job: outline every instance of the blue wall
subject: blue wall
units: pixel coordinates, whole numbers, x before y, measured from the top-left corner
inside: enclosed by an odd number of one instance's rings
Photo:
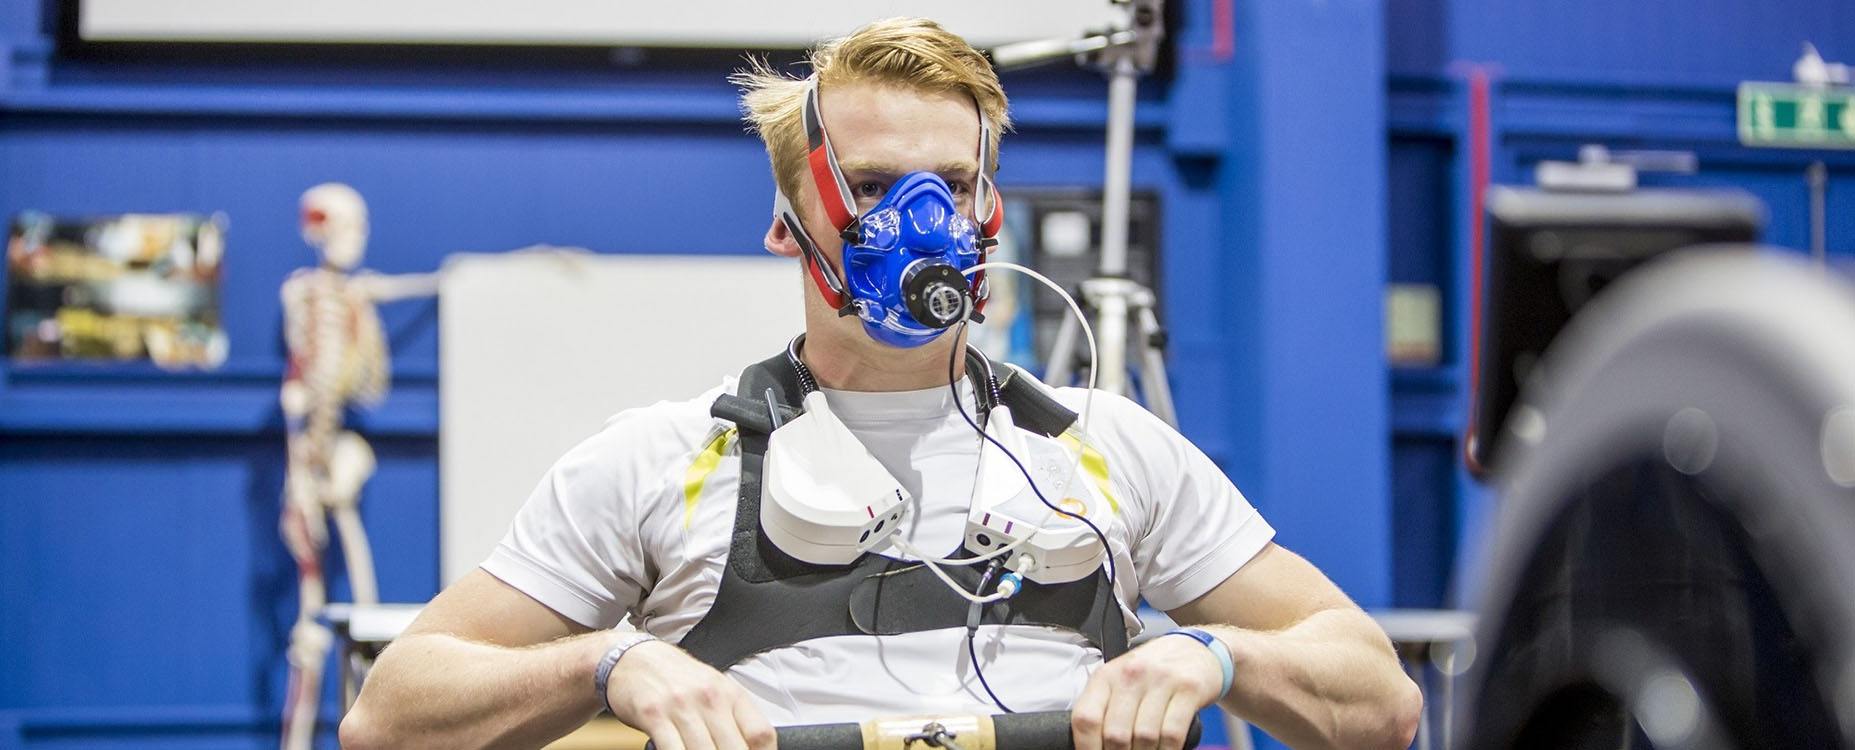
[[[757,253],[770,181],[758,143],[739,128],[724,62],[547,66],[513,57],[469,64],[74,60],[55,50],[44,0],[0,0],[0,214],[30,208],[66,215],[134,211],[225,211],[232,219],[224,298],[233,358],[220,372],[169,374],[142,367],[0,366],[0,747],[265,747],[282,701],[283,647],[294,609],[294,571],[275,534],[283,461],[275,389],[283,371],[276,289],[288,271],[313,261],[295,231],[297,195],[317,181],[348,181],[369,198],[375,222],[369,266],[388,272],[432,270],[449,252],[505,250],[543,241],[610,252]],[[1450,599],[1461,539],[1488,503],[1459,473],[1456,438],[1463,416],[1467,249],[1461,60],[1497,63],[1494,178],[1521,180],[1534,160],[1570,156],[1581,142],[1697,150],[1704,173],[1686,181],[1745,184],[1772,203],[1771,241],[1802,246],[1806,235],[1802,165],[1819,154],[1741,150],[1732,140],[1732,86],[1741,78],[1782,79],[1807,33],[1831,59],[1855,58],[1855,13],[1837,0],[1791,2],[1782,16],[1724,0],[1615,3],[1327,0],[1236,1],[1228,29],[1214,24],[1216,0],[1176,0],[1184,20],[1174,77],[1142,86],[1135,179],[1164,200],[1164,278],[1174,384],[1186,430],[1278,525],[1283,543],[1307,554],[1366,606],[1433,605]],[[358,421],[382,457],[364,502],[387,600],[425,600],[436,588],[436,303],[413,300],[384,311],[396,358],[392,396]],[[1098,184],[1105,87],[1095,74],[1057,71],[1008,75],[1019,131],[1006,141],[1002,186]],[[1380,297],[1386,280],[1436,283],[1444,291],[1446,360],[1435,368],[1388,368],[1382,359]],[[1851,158],[1831,154],[1831,252],[1855,251]]]

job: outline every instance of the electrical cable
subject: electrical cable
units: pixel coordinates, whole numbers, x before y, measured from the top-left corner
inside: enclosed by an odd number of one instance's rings
[[[1010,575],[991,595],[980,595],[1003,565],[1003,557],[1035,536],[1035,531],[1009,545],[971,558],[947,559],[925,555],[900,535],[891,536],[890,542],[902,553],[916,559],[953,591],[970,602],[966,641],[968,653],[976,675],[988,696],[1004,713],[1014,713],[994,692],[985,676],[976,651],[976,632],[985,606],[1013,596],[1021,585]],[[991,435],[967,412],[959,394],[958,362],[963,346],[950,347],[947,380],[956,408],[964,419],[985,442],[989,442],[1008,458],[1025,478],[1036,497],[1051,513],[1036,527],[1040,531],[1050,518],[1059,515],[1079,520],[1096,536],[1104,551],[1111,597],[1118,604],[1118,572],[1113,550],[1105,533],[1088,518],[1062,510],[1046,497],[1031,473],[1018,457]],[[1033,270],[1017,264],[1005,262],[981,263],[964,272],[968,275],[989,267],[998,267],[1023,273],[1048,286],[1062,298],[1080,323],[1089,347],[1090,365],[1083,410],[1077,422],[1077,453],[1067,481],[1079,481],[1082,461],[1087,449],[1088,426],[1097,374],[1097,347],[1092,329],[1074,299],[1057,284]],[[965,566],[990,561],[975,592],[968,592],[948,575],[940,566]],[[954,338],[961,342],[969,326],[973,309],[972,299],[968,297]],[[788,355],[804,381],[809,374],[797,355],[798,338],[789,344]],[[994,375],[988,382],[996,401],[997,387]]]
[[[985,431],[966,410],[959,396],[957,367],[961,347],[955,345],[951,350],[948,367],[948,381],[955,405],[962,417],[983,439],[998,448],[1022,473],[1036,496],[1051,512],[1079,520],[1093,532],[1102,546],[1107,561],[1110,595],[1120,609],[1124,609],[1118,598],[1118,573],[1113,551],[1104,532],[1086,517],[1063,511],[1045,497],[1034,478],[1016,455]],[[1080,322],[1090,351],[1090,367],[1083,412],[1079,419],[1077,455],[1068,480],[1078,481],[1082,459],[1087,449],[1087,423],[1091,413],[1097,370],[1097,350],[1092,329],[1073,298],[1048,278],[1027,267],[1007,262],[981,263],[966,271],[968,275],[987,267],[1000,267],[1026,274],[1049,287],[1063,299]],[[968,597],[973,601],[968,620],[967,647],[977,677],[993,703],[1006,713],[1014,713],[997,696],[986,679],[976,653],[975,636],[979,617],[985,605],[975,597]],[[970,323],[972,304],[968,298],[954,341],[962,341]],[[983,591],[986,583],[1003,561],[995,560],[982,579],[979,590]],[[1021,544],[1035,535],[1035,531],[1012,545]],[[929,563],[951,586],[951,580]],[[955,585],[955,591],[966,593]],[[1046,524],[1039,523],[1039,531]]]
[[[1035,270],[1019,264],[1003,261],[986,261],[961,272],[969,276],[977,272],[992,268],[1003,268],[1021,273],[1045,285],[1062,299],[1079,322],[1089,349],[1089,373],[1083,409],[1078,420],[1079,440],[1086,437],[1097,378],[1098,350],[1092,327],[1076,302],[1061,286]]]
[[[1026,543],[1035,535],[1031,534],[996,549],[969,558],[950,558],[932,557],[911,546],[903,547],[907,543],[897,544],[901,551],[932,567],[936,565],[955,567],[964,567],[990,561],[1004,556]],[[1060,511],[1048,514],[1039,521],[1038,527],[1045,525]],[[899,535],[891,538],[893,540],[900,540]]]
[[[968,592],[943,571],[941,566],[923,554],[898,534],[890,537],[890,542],[896,546],[898,550],[920,562],[952,590],[976,606],[1001,601],[1016,593],[1016,589],[1007,589],[1003,586],[993,594],[981,596]],[[995,556],[991,559],[995,564],[1002,563],[1001,559]],[[984,580],[978,589],[983,592]]]
[[[1088,319],[1072,296],[1058,284],[1042,274],[1026,266],[1005,261],[988,261],[976,265],[962,272],[968,276],[989,268],[1000,268],[1021,273],[1044,285],[1060,297],[1080,325],[1089,353],[1089,364],[1083,408],[1078,418],[1076,430],[1077,449],[1075,461],[1070,470],[1071,481],[1081,473],[1081,465],[1088,448],[1088,425],[1093,412],[1092,405],[1098,373],[1098,351],[1096,339]],[[1078,516],[1097,535],[1108,555],[1110,584],[1114,584],[1117,579],[1114,569],[1113,552],[1104,534],[1089,521]],[[1056,514],[1069,515],[1054,506],[1038,491],[1037,497]],[[1014,461],[1029,481],[1030,476],[1015,456],[1005,449],[1004,453]],[[968,308],[961,320],[962,332],[970,320],[971,302],[967,301]],[[983,438],[998,444],[975,425]],[[1035,532],[1011,546],[1028,540]],[[1038,524],[1040,529],[1047,522],[1048,517]],[[959,405],[956,390],[955,403]],[[1036,482],[1030,481],[1034,490]],[[974,421],[967,416],[970,425]],[[962,417],[965,413],[961,406]]]
[[[958,394],[956,366],[958,361],[959,347],[953,347],[948,369],[949,387],[953,392],[955,405],[962,417],[985,440],[1000,450],[1023,474],[1036,497],[1053,512],[1080,521],[1095,534],[1102,546],[1108,565],[1109,586],[1114,590],[1118,577],[1112,548],[1102,530],[1086,517],[1064,511],[1046,498],[1032,475],[1019,459],[997,440],[988,434],[967,412]],[[956,339],[964,334],[969,321],[963,317]],[[1072,482],[1076,475],[1072,472],[1071,476]]]
[[[990,686],[984,674],[975,646],[976,634],[985,604],[976,602],[970,606],[966,626],[966,643],[970,661],[982,687],[995,705],[1007,714],[1015,712],[1003,703]],[[995,560],[984,573],[979,584],[979,590],[983,591],[985,586],[1002,565],[1002,560]]]
[[[1003,547],[969,558],[954,559],[931,556],[914,547],[898,534],[890,537],[897,549],[921,562],[954,591],[969,601],[993,602],[1008,598],[1016,590],[983,597],[967,592],[949,577],[939,566],[968,566],[986,562],[1010,553],[1028,541],[1029,535]],[[788,360],[799,380],[802,392],[808,394],[819,389],[815,378],[799,354],[805,334],[800,334],[788,342],[787,353]],[[995,403],[999,398],[996,377],[990,372],[988,360],[987,383]],[[774,406],[770,387],[767,394],[769,414],[777,428],[779,420]],[[1051,516],[1047,516],[1038,523],[1046,525]]]

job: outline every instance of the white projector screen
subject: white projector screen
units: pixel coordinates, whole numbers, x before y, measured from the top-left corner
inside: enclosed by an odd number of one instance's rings
[[[930,16],[980,48],[1020,41],[1079,37],[1087,30],[1105,30],[1116,15],[1109,0],[685,0],[646,3],[581,0],[528,0],[524,2],[461,2],[449,0],[73,0],[78,3],[78,35],[86,41],[504,44],[555,45],[798,48],[844,33],[872,20],[899,15]]]
[[[803,328],[800,269],[796,261],[768,256],[646,256],[557,251],[520,251],[503,254],[460,254],[447,260],[440,284],[440,584],[446,586],[482,562],[505,532],[511,519],[552,463],[622,409],[696,396],[746,366],[776,353]]]

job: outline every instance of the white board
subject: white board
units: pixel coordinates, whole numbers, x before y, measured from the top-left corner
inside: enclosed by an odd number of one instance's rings
[[[140,41],[501,44],[799,48],[846,33],[871,20],[900,15],[930,16],[980,48],[1016,41],[1080,37],[1085,30],[1106,29],[1117,14],[1108,0],[681,0],[670,2],[643,2],[571,0],[527,0],[523,2],[464,2],[441,0],[80,0],[78,30],[82,39],[93,41]]]
[[[440,289],[440,573],[445,586],[483,562],[548,468],[571,447],[597,431],[608,416],[626,408],[694,396],[783,347],[802,328],[801,273],[795,260],[771,257],[606,255],[567,251],[521,251],[502,254],[461,254],[447,259]]]

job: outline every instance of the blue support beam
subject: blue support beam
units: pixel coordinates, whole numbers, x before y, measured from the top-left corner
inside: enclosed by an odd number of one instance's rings
[[[1237,346],[1226,354],[1232,405],[1231,429],[1239,446],[1232,476],[1279,530],[1278,541],[1310,558],[1365,607],[1389,604],[1391,588],[1391,524],[1388,494],[1389,383],[1383,350],[1382,297],[1386,280],[1386,109],[1383,5],[1375,0],[1274,0],[1240,4],[1228,154],[1219,173],[1224,225],[1219,250],[1227,269],[1226,315]]]

